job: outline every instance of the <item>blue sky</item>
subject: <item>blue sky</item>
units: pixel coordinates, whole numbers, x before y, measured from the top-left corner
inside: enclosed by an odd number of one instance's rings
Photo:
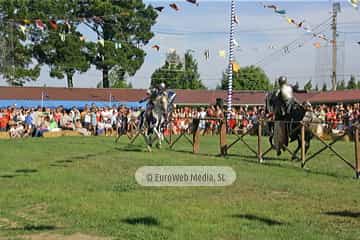
[[[181,11],[176,12],[168,7],[169,1],[145,1],[155,6],[167,6],[160,15],[153,29],[155,36],[148,45],[143,48],[147,54],[144,64],[134,77],[128,80],[137,88],[147,88],[149,84],[151,73],[157,68],[163,64],[167,53],[171,49],[175,49],[181,56],[190,48],[198,62],[199,70],[203,81],[208,88],[215,88],[220,81],[221,76],[227,65],[228,59],[218,56],[218,50],[228,50],[229,44],[228,38],[229,34],[230,6],[229,1],[199,1],[201,6],[197,7],[184,1],[177,1]],[[330,85],[330,78],[323,76],[330,69],[326,69],[326,63],[330,63],[330,55],[326,53],[326,48],[316,49],[313,44],[318,42],[324,47],[327,43],[320,39],[314,39],[303,30],[287,23],[285,19],[275,13],[270,9],[266,9],[258,2],[236,1],[236,14],[240,17],[240,22],[235,28],[235,38],[239,45],[234,56],[241,66],[256,64],[262,59],[267,60],[261,65],[272,81],[279,75],[288,75],[290,81],[302,84],[311,78],[320,85],[326,81]],[[344,46],[339,53],[340,62],[345,62],[339,66],[340,79],[344,74],[346,81],[350,74],[360,75],[360,46],[356,43],[360,41],[360,12],[355,10],[346,2],[342,2],[342,11],[339,15],[339,24],[338,28],[340,44]],[[286,10],[289,17],[299,21],[305,20],[312,28],[330,17],[331,1],[295,1],[282,1],[274,2],[266,1],[266,4],[275,4]],[[92,68],[88,73],[75,76],[74,83],[75,87],[95,87],[101,80],[101,73]],[[65,80],[51,79],[48,75],[48,70],[44,68],[39,81],[26,84],[34,86],[65,86]],[[296,39],[302,39],[307,42],[299,41],[300,46],[286,54],[282,54],[280,49]],[[95,35],[85,28],[80,29],[91,40]],[[323,33],[330,38],[330,25],[326,25]],[[207,61],[204,56],[205,49],[209,49],[210,57]],[[159,53],[150,47],[155,44],[160,46]],[[276,51],[280,52],[274,57],[268,57]],[[5,85],[4,80],[0,84]]]

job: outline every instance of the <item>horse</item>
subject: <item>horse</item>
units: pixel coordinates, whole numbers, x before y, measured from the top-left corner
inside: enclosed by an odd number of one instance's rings
[[[281,99],[277,96],[275,92],[269,92],[266,96],[265,110],[267,114],[272,113],[275,121],[268,121],[269,137],[269,141],[271,146],[277,151],[277,156],[281,155],[281,150],[285,150],[289,143],[297,140],[298,145],[292,156],[292,160],[297,159],[297,154],[301,147],[301,122],[303,121],[307,111],[304,107],[294,100],[289,113],[283,114],[283,110],[281,109],[282,103]],[[310,146],[310,142],[313,136],[312,132],[309,128],[305,128],[305,153],[307,152]]]
[[[163,132],[163,127],[167,121],[168,117],[168,97],[163,94],[156,97],[153,102],[151,109],[146,109],[143,115],[144,118],[140,127],[140,130],[144,133],[143,135],[149,151],[151,151],[152,143],[152,136],[154,133],[158,140],[157,147],[159,148],[161,147],[161,143],[164,139]]]

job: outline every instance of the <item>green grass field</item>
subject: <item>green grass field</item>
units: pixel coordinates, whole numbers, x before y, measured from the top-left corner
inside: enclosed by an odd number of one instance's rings
[[[263,164],[259,164],[253,154],[240,143],[230,151],[230,156],[225,158],[214,156],[218,151],[218,137],[202,137],[199,155],[190,154],[191,146],[183,139],[172,152],[166,147],[148,154],[140,138],[134,145],[129,146],[125,138],[115,145],[113,138],[89,137],[67,137],[54,139],[0,140],[0,239],[27,239],[23,236],[36,236],[43,233],[50,234],[70,235],[77,233],[112,239],[185,239],[227,239],[360,239],[360,181],[354,179],[353,171],[328,150],[309,163],[304,170],[299,167],[300,163],[288,160],[290,155],[286,154],[275,160],[270,160]],[[208,187],[167,188],[143,187],[136,184],[134,177],[135,169],[147,165],[193,165],[230,166],[236,171],[237,179],[233,186],[212,188]],[[354,148],[352,143],[340,142],[334,147],[353,162]],[[314,152],[321,146],[319,142],[314,142],[309,152]],[[249,141],[255,146],[256,138],[248,137]]]

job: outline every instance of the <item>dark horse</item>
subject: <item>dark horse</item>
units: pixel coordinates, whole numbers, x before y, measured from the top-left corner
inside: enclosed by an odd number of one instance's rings
[[[270,113],[274,114],[274,122],[268,121],[269,137],[269,141],[272,147],[276,149],[277,155],[281,155],[281,150],[285,151],[289,142],[298,141],[298,145],[292,156],[293,160],[297,158],[297,154],[301,147],[301,122],[304,118],[306,111],[304,107],[295,101],[293,103],[291,107],[289,112],[284,115],[282,109],[281,111],[282,102],[276,94],[275,92],[269,92],[266,97],[266,113]],[[305,127],[305,151],[306,153],[310,146],[310,141],[312,137],[312,132]]]

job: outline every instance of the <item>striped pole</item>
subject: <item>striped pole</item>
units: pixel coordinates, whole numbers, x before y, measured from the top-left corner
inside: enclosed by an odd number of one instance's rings
[[[229,47],[229,57],[228,76],[228,83],[227,102],[227,119],[230,119],[231,115],[232,103],[232,88],[233,68],[233,63],[232,65],[234,58],[233,56],[234,52],[234,34],[235,6],[235,0],[231,0],[231,15],[230,28]]]

